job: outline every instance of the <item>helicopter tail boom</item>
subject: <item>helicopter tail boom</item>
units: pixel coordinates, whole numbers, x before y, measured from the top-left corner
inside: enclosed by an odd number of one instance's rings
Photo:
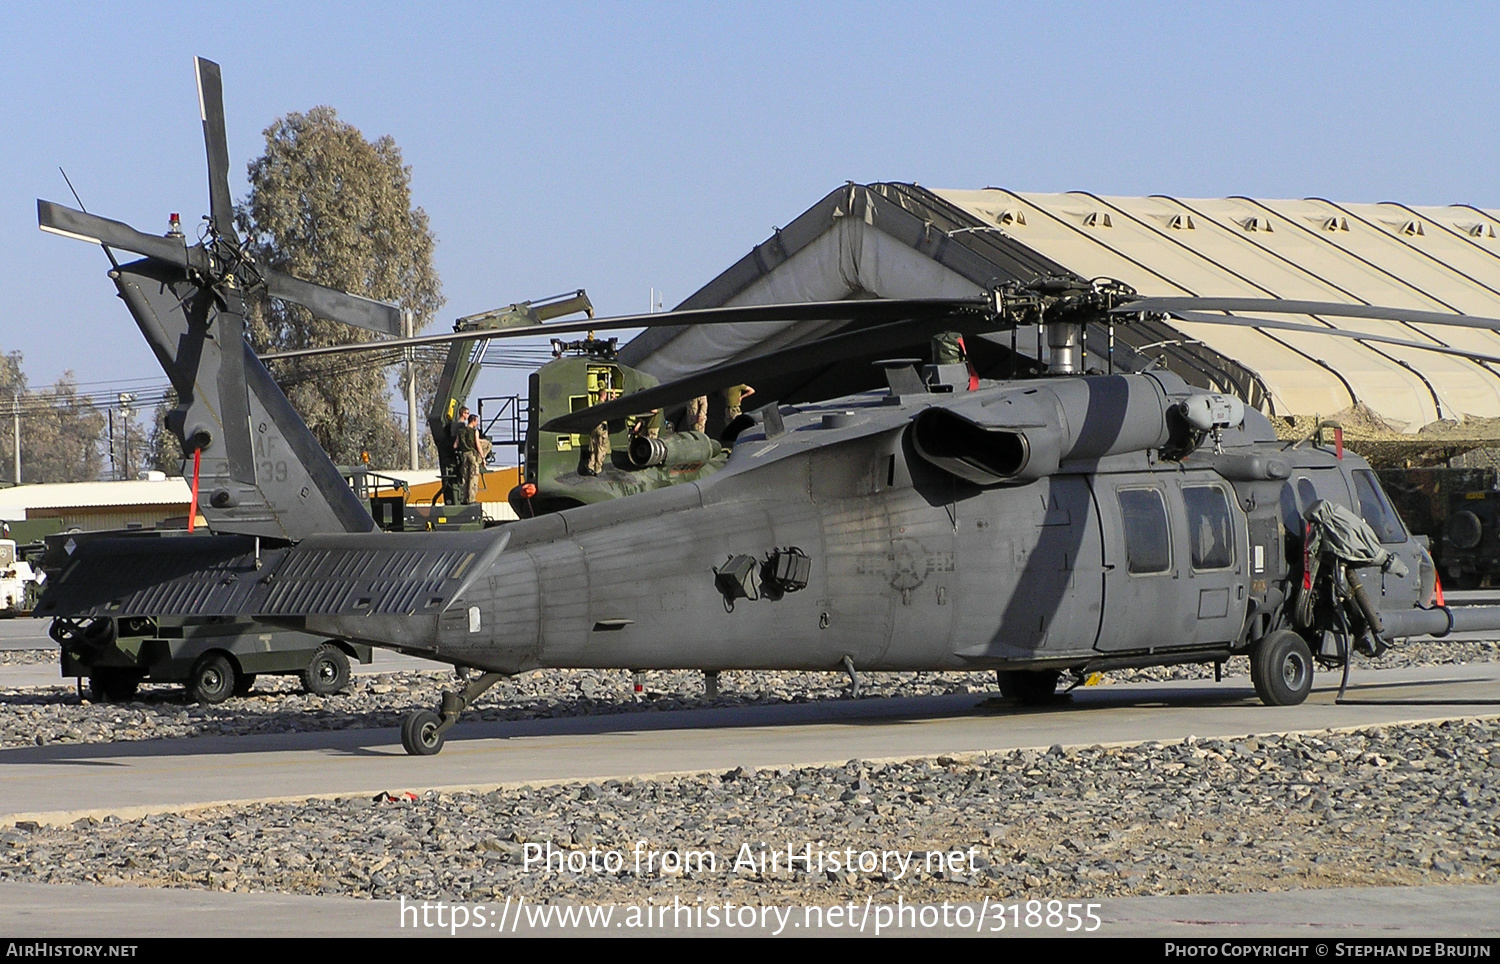
[[[154,533],[75,536],[49,543],[47,568],[56,572],[36,610],[37,615],[75,617],[179,616],[198,617],[252,617],[272,623],[311,617],[360,616],[377,622],[383,617],[439,616],[454,606],[477,580],[490,569],[509,541],[509,532],[449,532],[437,543],[421,533],[340,534],[310,537],[291,547],[263,549],[258,540],[238,535],[195,537]]]

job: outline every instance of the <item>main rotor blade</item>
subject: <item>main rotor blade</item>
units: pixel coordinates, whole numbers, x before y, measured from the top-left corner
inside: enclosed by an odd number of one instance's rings
[[[1346,338],[1362,342],[1385,344],[1413,348],[1487,362],[1500,363],[1500,355],[1493,355],[1461,349],[1443,345],[1362,333],[1319,326],[1233,315],[1214,314],[1186,311],[1173,312],[1173,316],[1187,322],[1217,325],[1261,328]]]
[[[1341,303],[1304,301],[1264,298],[1222,298],[1162,297],[1139,299],[1114,309],[1114,313],[1163,312],[1178,315],[1185,311],[1262,312],[1360,318],[1500,330],[1500,319],[1460,314]]]
[[[547,432],[586,432],[602,422],[671,407],[732,385],[751,384],[763,378],[822,367],[865,356],[878,358],[918,340],[949,330],[970,331],[995,328],[992,318],[970,313],[887,324],[839,334],[749,359],[720,365],[678,380],[556,418],[540,427]]]
[[[207,158],[211,216],[215,230],[220,237],[233,239],[237,237],[234,227],[234,213],[228,178],[229,164],[223,103],[221,70],[218,64],[200,57],[195,58],[200,108]]]
[[[440,334],[374,342],[305,349],[261,355],[262,362],[366,350],[442,344],[470,339],[546,337],[553,333],[570,333],[715,324],[760,323],[783,321],[836,320],[873,322],[950,316],[953,312],[971,312],[977,317],[991,317],[992,302],[986,298],[960,299],[856,300],[702,309],[629,315],[519,328]]]
[[[57,203],[38,199],[38,222],[41,230],[63,236],[120,249],[170,263],[180,268],[187,268],[191,262],[191,256],[182,239],[145,234],[121,222],[88,214]]]
[[[261,274],[270,294],[276,298],[295,303],[307,308],[317,317],[341,322],[387,335],[398,336],[403,334],[402,310],[397,306],[347,293],[270,270],[262,270]],[[391,342],[379,342],[380,347],[391,347]]]

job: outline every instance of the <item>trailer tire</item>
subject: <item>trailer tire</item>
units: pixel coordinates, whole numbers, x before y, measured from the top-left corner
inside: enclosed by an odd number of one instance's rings
[[[307,667],[302,671],[301,678],[304,691],[310,695],[326,696],[334,694],[346,689],[350,681],[351,669],[347,656],[336,645],[324,644],[317,649]]]
[[[1260,640],[1251,651],[1250,657],[1252,681],[1257,695],[1266,706],[1290,706],[1302,704],[1312,690],[1314,665],[1311,651],[1306,641],[1296,632],[1289,630],[1279,630]]]
[[[195,701],[207,705],[221,704],[234,694],[237,684],[237,675],[233,664],[226,654],[211,652],[202,656],[193,666],[187,684],[188,695]]]
[[[93,667],[89,677],[90,698],[95,702],[114,702],[130,700],[136,695],[141,678],[133,671],[116,667]]]

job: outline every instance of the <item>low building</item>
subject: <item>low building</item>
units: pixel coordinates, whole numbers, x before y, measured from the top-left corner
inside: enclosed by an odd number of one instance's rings
[[[101,530],[131,528],[186,527],[191,496],[190,484],[181,477],[168,477],[160,473],[149,473],[147,478],[122,481],[38,484],[25,484],[0,490],[0,519],[12,521],[56,519],[61,529]],[[203,525],[201,514],[196,521]]]

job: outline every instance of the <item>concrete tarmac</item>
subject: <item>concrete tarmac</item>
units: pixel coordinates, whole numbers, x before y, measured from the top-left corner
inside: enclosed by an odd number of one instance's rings
[[[979,695],[822,701],[818,703],[615,714],[608,716],[458,724],[440,755],[417,759],[404,754],[394,728],[81,745],[59,744],[0,751],[0,824],[26,819],[63,824],[84,815],[125,817],[224,802],[375,794],[384,790],[485,788],[532,783],[636,777],[651,774],[817,764],[1024,748],[1328,729],[1500,713],[1500,663],[1371,671],[1354,676],[1347,703],[1335,705],[1337,677],[1325,676],[1308,701],[1298,707],[1265,707],[1256,700],[1247,680],[1125,684],[1080,688],[1068,703],[1042,710],[989,705]]]
[[[0,650],[56,649],[59,645],[49,637],[48,630],[52,620],[30,617],[0,618]]]
[[[0,751],[0,826],[24,818],[66,824],[80,816],[175,811],[221,802],[368,794],[381,791],[471,788],[761,766],[783,766],[1068,745],[1218,737],[1500,715],[1500,663],[1354,673],[1348,703],[1335,705],[1336,677],[1326,676],[1302,707],[1264,708],[1244,680],[1108,685],[1077,690],[1069,704],[1039,711],[987,705],[975,695],[906,699],[841,700],[779,706],[631,713],[600,717],[459,725],[440,756],[408,758],[392,729],[39,747]],[[395,903],[330,897],[0,883],[0,931],[27,937],[203,936],[205,926],[223,936],[449,936],[447,929],[421,927]],[[1495,936],[1500,933],[1500,886],[1431,887],[1124,898],[1100,901],[1097,936],[1379,938]],[[608,928],[520,925],[514,934],[745,936],[746,929],[628,928],[616,917]],[[975,927],[940,926],[884,934],[975,934]],[[1008,927],[994,936],[1068,936],[1055,930]],[[850,929],[825,927],[785,932],[848,935]],[[508,929],[468,930],[468,936],[509,936]],[[749,933],[771,935],[775,926],[749,928]]]

